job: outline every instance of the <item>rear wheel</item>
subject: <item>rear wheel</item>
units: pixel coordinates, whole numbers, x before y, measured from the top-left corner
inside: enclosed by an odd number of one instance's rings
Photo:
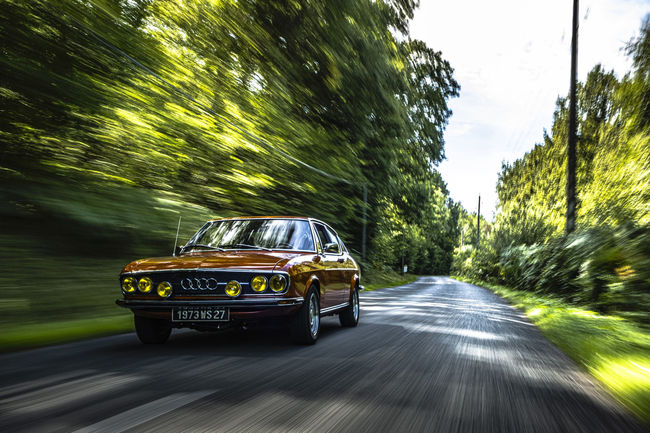
[[[161,344],[167,341],[171,333],[171,325],[169,321],[165,320],[145,317],[134,315],[134,318],[136,333],[141,342],[145,344]]]
[[[320,311],[319,300],[316,289],[312,285],[305,296],[305,301],[293,320],[291,326],[291,334],[293,341],[299,344],[305,344],[310,345],[315,343],[318,338],[320,330]]]
[[[359,301],[358,288],[355,287],[352,294],[349,305],[343,310],[339,314],[339,319],[342,326],[347,327],[353,327],[357,326],[359,320],[360,310]]]

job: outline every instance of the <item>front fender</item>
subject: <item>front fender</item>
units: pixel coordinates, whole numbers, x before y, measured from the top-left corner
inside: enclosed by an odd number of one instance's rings
[[[350,296],[352,296],[353,290],[356,288],[354,287],[360,286],[360,277],[359,273],[355,273],[352,278],[350,283],[349,292]]]
[[[307,280],[307,281],[305,285],[305,293],[303,293],[303,297],[305,296],[306,292],[308,289],[312,284],[316,284],[319,289],[319,297],[322,299],[324,292],[323,288],[317,276],[315,275],[311,275]]]

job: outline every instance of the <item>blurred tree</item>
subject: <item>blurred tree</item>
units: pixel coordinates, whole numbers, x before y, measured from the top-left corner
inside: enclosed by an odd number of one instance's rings
[[[254,1],[90,0],[23,1],[6,0],[0,11],[2,52],[0,90],[2,101],[2,173],[10,183],[61,178],[84,189],[96,181],[117,185],[132,185],[152,191],[174,193],[223,214],[308,214],[333,222],[353,249],[360,250],[361,184],[369,184],[369,237],[393,238],[383,218],[394,206],[404,206],[395,222],[410,234],[408,251],[421,272],[443,272],[449,265],[455,240],[455,221],[446,189],[434,166],[444,157],[443,132],[451,112],[446,100],[459,94],[452,68],[440,53],[408,37],[408,23],[418,2],[412,0],[370,1]],[[285,157],[286,153],[349,183],[330,179]],[[402,245],[383,245],[383,249],[402,250]],[[370,251],[375,263],[382,256]]]
[[[563,235],[565,194],[564,183],[566,166],[567,116],[567,98],[558,98],[550,135],[545,131],[543,142],[511,164],[504,164],[497,183],[498,209],[493,234],[489,237],[485,255],[459,249],[453,266],[457,272],[506,282],[518,288],[543,292],[552,291],[576,301],[593,303],[598,309],[647,310],[650,306],[650,281],[647,270],[650,263],[650,250],[638,247],[643,243],[650,246],[650,139],[648,108],[650,99],[649,49],[650,25],[647,17],[642,24],[640,35],[628,44],[627,50],[633,61],[633,69],[620,80],[611,72],[604,71],[601,65],[596,65],[578,87],[578,231],[567,237]]]

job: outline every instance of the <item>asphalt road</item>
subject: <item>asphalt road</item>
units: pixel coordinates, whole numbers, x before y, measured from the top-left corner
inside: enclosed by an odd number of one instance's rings
[[[313,347],[294,346],[284,333],[264,329],[213,334],[176,330],[165,346],[141,346],[134,333],[0,356],[0,431],[5,432],[162,432],[270,432],[340,431],[351,432],[627,432],[644,430],[552,344],[548,343],[526,318],[489,291],[444,277],[424,277],[409,285],[361,294],[361,324],[356,328],[342,329],[335,318],[324,319],[320,341]]]

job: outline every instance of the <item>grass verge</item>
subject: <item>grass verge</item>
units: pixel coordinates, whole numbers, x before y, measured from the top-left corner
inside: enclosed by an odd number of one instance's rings
[[[400,274],[395,272],[375,271],[377,272],[369,271],[369,273],[366,284],[364,284],[365,291],[369,291],[407,284],[416,280],[418,276],[411,274]]]
[[[132,316],[129,312],[121,315],[39,323],[0,324],[0,353],[8,352],[64,343],[68,342],[133,331]],[[409,274],[403,275],[395,273],[375,273],[371,278],[372,283],[366,285],[364,290],[373,290],[406,284],[416,280],[417,276]]]
[[[133,331],[133,321],[131,313],[123,315],[59,322],[36,324],[22,324],[10,327],[6,326],[0,327],[0,352],[7,352],[64,343],[78,340]]]
[[[642,420],[646,426],[650,426],[650,336],[646,330],[636,323],[617,316],[599,314],[584,308],[573,306],[560,299],[545,295],[515,290],[502,286],[460,277],[453,277],[459,280],[475,284],[487,288],[507,300],[526,314],[529,320],[537,326],[547,338],[603,384],[616,399]]]
[[[122,315],[40,323],[0,324],[0,353],[8,352],[52,345],[133,331],[133,320],[130,312]],[[405,275],[382,273],[376,276],[372,283],[365,286],[365,290],[373,290],[401,285],[414,281],[418,277],[410,274]]]

